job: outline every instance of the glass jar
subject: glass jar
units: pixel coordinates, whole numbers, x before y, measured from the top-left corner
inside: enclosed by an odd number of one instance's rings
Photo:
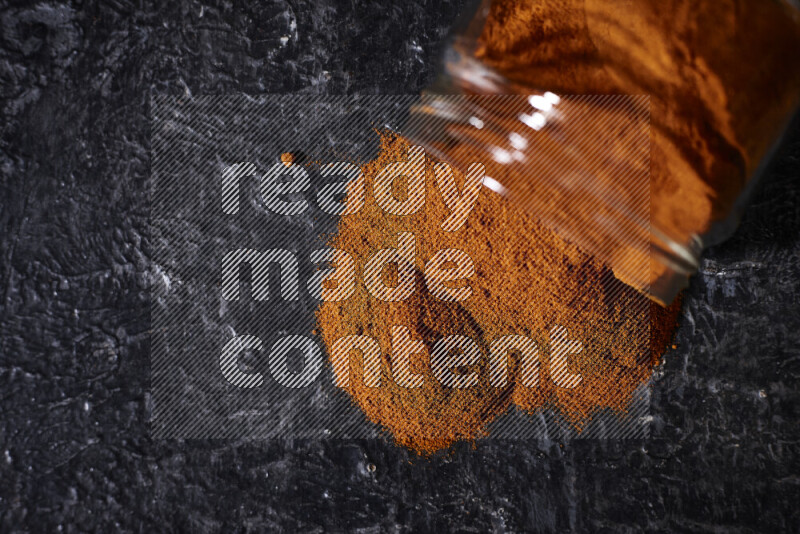
[[[438,157],[466,169],[471,161],[487,162],[487,186],[533,212],[544,223],[609,264],[618,278],[663,304],[671,303],[698,267],[702,250],[727,238],[733,232],[758,179],[797,111],[800,93],[800,12],[787,0],[742,0],[735,2],[672,0],[560,0],[486,0],[472,4],[457,27],[444,55],[440,76],[413,108],[402,133]]]

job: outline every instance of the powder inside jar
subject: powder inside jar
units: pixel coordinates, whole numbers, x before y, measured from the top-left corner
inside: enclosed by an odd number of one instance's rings
[[[624,94],[649,96],[651,124],[651,224],[676,242],[685,245],[695,235],[716,241],[715,226],[729,217],[739,196],[779,136],[800,101],[800,11],[785,1],[739,0],[724,1],[656,0],[493,0],[475,55],[510,81],[535,90],[546,90],[569,94]]]

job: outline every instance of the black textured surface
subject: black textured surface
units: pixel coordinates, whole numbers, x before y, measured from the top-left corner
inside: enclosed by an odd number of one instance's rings
[[[669,352],[654,387],[654,438],[643,442],[504,443],[489,441],[463,446],[426,462],[383,442],[152,442],[147,434],[148,340],[148,100],[151,94],[246,92],[400,93],[417,91],[431,80],[434,59],[461,3],[383,2],[225,2],[214,8],[197,3],[112,0],[101,5],[3,2],[0,89],[2,95],[0,297],[2,320],[0,364],[0,531],[226,530],[349,531],[375,532],[387,530],[537,531],[668,530],[800,531],[798,376],[800,372],[800,321],[796,301],[800,291],[800,136],[796,133],[732,240],[710,252],[686,296],[677,349]]]

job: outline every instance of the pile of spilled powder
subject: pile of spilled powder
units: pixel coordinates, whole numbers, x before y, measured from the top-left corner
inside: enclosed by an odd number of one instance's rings
[[[635,390],[648,380],[675,328],[680,303],[663,309],[616,279],[608,268],[536,222],[534,218],[483,186],[473,209],[462,228],[449,233],[440,226],[449,212],[437,188],[431,165],[427,165],[425,207],[411,216],[388,215],[368,193],[359,212],[341,217],[337,235],[331,236],[328,245],[351,254],[356,266],[355,294],[343,301],[323,302],[317,313],[321,336],[330,356],[336,341],[347,336],[370,336],[380,344],[380,383],[367,383],[364,354],[356,349],[349,352],[349,381],[343,388],[369,419],[385,428],[398,443],[426,455],[462,440],[472,440],[486,435],[488,423],[514,405],[530,413],[543,408],[556,409],[579,430],[595,415],[603,410],[626,411]],[[369,258],[381,249],[397,247],[400,232],[412,232],[415,237],[415,291],[404,301],[384,302],[373,297],[363,283],[363,269]],[[466,280],[472,291],[470,297],[456,303],[441,300],[428,291],[423,275],[426,264],[439,249],[460,249],[472,259],[476,272]],[[443,385],[431,371],[431,352],[438,339],[458,334],[474,340],[481,352],[476,362],[458,369],[463,374],[476,373],[477,384],[459,389]],[[507,335],[528,336],[538,347],[538,372],[535,380],[521,376],[521,352],[511,350],[507,373],[498,387],[490,375],[490,346],[494,340]],[[583,348],[568,358],[569,376],[581,376],[570,388],[546,371],[552,368],[552,331],[559,326]],[[407,159],[408,140],[382,133],[380,156],[362,166],[367,190],[372,191],[375,176],[388,164]],[[423,378],[421,387],[398,385],[393,373],[392,327],[406,327],[404,345],[414,348],[409,371]],[[397,284],[397,270],[386,269],[383,274],[386,285]],[[454,168],[457,186],[463,188],[464,176]],[[402,197],[404,185],[398,178],[396,194]]]

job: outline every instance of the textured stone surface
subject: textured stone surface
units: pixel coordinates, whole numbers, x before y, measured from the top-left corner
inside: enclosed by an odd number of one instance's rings
[[[152,442],[148,436],[148,238],[147,234],[148,100],[151,94],[243,92],[415,93],[432,79],[434,59],[461,3],[383,2],[224,2],[215,7],[197,3],[112,0],[103,4],[2,2],[0,65],[2,116],[0,148],[0,315],[0,531],[218,530],[359,531],[410,530],[512,531],[699,530],[800,531],[798,376],[800,372],[800,180],[800,136],[797,131],[733,239],[709,252],[686,297],[684,315],[674,350],[669,352],[654,387],[653,438],[644,442],[480,442],[423,462],[385,442]]]

